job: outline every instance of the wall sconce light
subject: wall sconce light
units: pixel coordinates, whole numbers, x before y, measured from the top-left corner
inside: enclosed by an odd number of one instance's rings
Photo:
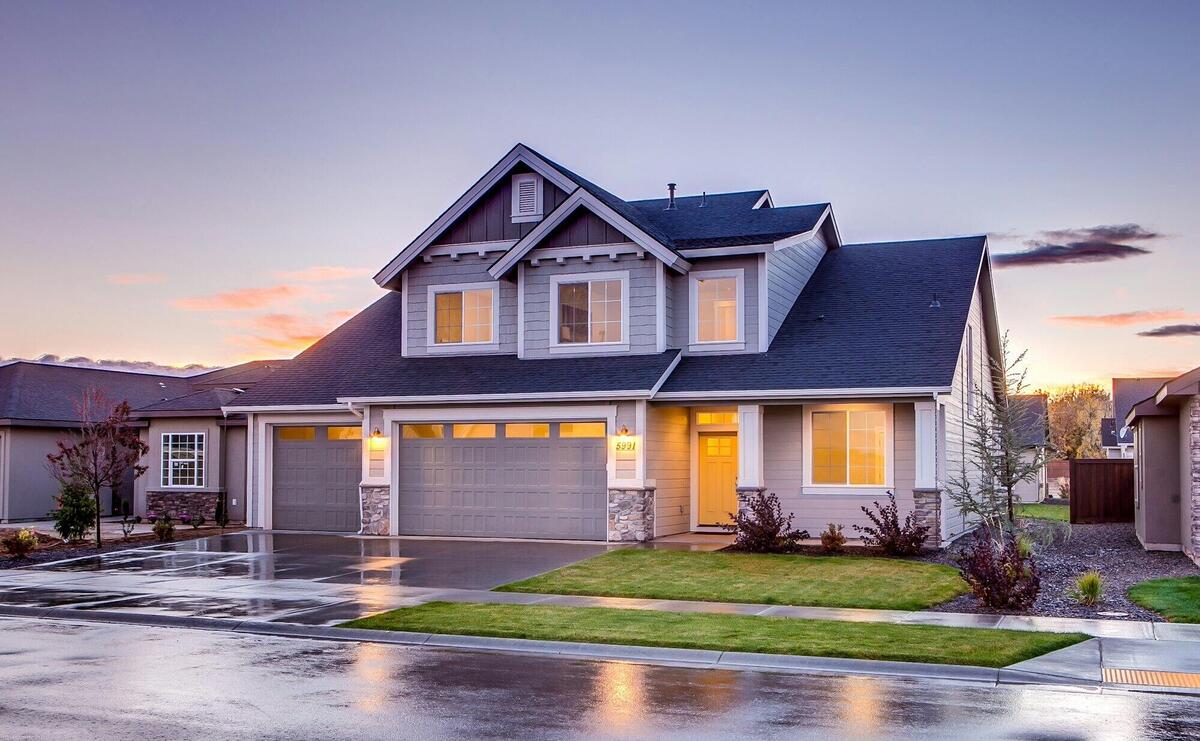
[[[386,440],[382,432],[378,426],[372,429],[369,438],[370,449],[377,450],[383,449],[386,444]]]
[[[618,437],[627,437],[630,435],[630,431],[626,425],[622,425],[619,429],[617,433]]]

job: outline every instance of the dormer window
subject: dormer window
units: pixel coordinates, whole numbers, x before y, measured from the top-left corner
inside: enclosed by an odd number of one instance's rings
[[[690,345],[694,351],[705,347],[716,349],[734,349],[743,343],[744,270],[740,269],[731,270],[693,271],[690,275],[690,293],[692,321],[690,331]]]
[[[511,211],[513,223],[520,223],[540,221],[543,216],[543,180],[540,175],[533,173],[520,173],[512,176],[512,196]]]

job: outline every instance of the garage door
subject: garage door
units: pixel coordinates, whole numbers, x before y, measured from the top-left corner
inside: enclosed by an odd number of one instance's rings
[[[516,422],[506,423],[402,424],[398,452],[398,513],[401,534],[604,540],[606,536],[607,493],[605,422]]]
[[[358,486],[361,478],[361,426],[298,426],[274,428],[273,442],[272,495],[272,529],[353,532],[360,530]]]

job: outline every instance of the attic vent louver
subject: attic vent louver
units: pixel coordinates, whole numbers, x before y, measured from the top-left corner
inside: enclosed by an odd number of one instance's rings
[[[517,223],[539,221],[543,215],[543,197],[542,178],[534,173],[521,173],[513,176],[512,183],[512,197],[511,204],[512,222]]]

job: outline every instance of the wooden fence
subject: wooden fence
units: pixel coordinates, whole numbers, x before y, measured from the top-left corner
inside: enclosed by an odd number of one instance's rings
[[[1070,461],[1070,523],[1087,524],[1121,522],[1134,522],[1134,471],[1132,459],[1077,459]]]

